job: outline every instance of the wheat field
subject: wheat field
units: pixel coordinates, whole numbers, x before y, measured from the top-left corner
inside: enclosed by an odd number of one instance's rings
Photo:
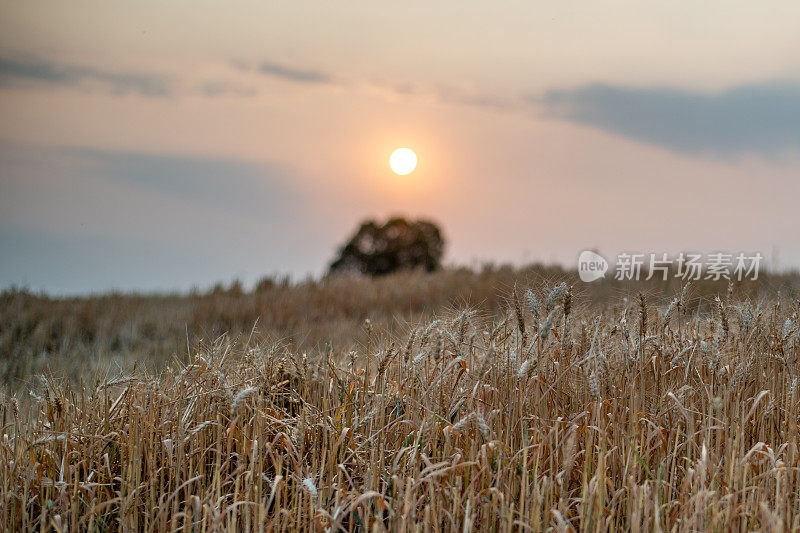
[[[183,353],[148,365],[137,360],[95,379],[74,377],[70,367],[29,368],[30,375],[3,387],[0,520],[3,530],[268,531],[800,531],[799,450],[800,311],[794,278],[762,282],[761,290],[731,285],[617,286],[611,283],[579,285],[565,273],[485,274],[447,273],[430,278],[410,275],[375,281],[324,282],[343,286],[270,287],[265,298],[281,302],[287,326],[265,336],[249,314],[223,334],[183,342]],[[293,322],[291,302],[306,301],[306,318]],[[136,308],[178,309],[178,304],[141,301]],[[23,308],[51,303],[20,303],[20,294],[4,296]],[[198,317],[207,308],[178,299]],[[231,298],[244,309],[250,295],[213,297]],[[346,296],[371,300],[354,304]],[[385,303],[403,300],[404,309]]]

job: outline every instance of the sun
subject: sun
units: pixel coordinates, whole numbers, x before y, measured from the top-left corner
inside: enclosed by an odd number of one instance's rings
[[[391,154],[389,162],[392,170],[399,175],[406,175],[412,172],[417,167],[417,156],[410,148],[398,148]]]

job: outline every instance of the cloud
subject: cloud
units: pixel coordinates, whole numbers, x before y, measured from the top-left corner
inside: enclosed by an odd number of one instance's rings
[[[132,92],[151,97],[156,96],[168,96],[173,93],[171,81],[168,77],[162,75],[116,72],[88,67],[63,64],[41,59],[28,57],[18,58],[2,55],[0,59],[0,87],[4,87],[16,85],[22,82],[32,82],[60,86],[78,86],[82,84],[94,82],[102,84],[110,88],[113,92],[122,94]]]
[[[304,69],[288,66],[268,61],[264,61],[258,65],[257,70],[262,74],[300,83],[321,84],[331,83],[333,80],[329,74],[316,70]]]
[[[483,93],[471,93],[450,89],[439,89],[438,94],[439,101],[443,103],[455,103],[470,107],[493,109],[499,111],[514,109],[518,107],[518,101],[503,96]]]
[[[252,87],[248,87],[223,81],[208,81],[198,85],[195,92],[198,94],[207,98],[212,98],[225,96],[246,97],[251,97],[257,95],[257,90]]]
[[[255,66],[244,61],[232,59],[229,66],[241,72],[254,72],[267,76],[296,83],[315,85],[322,89],[336,88],[362,94],[376,96],[392,102],[401,100],[470,107],[500,111],[519,110],[528,106],[519,98],[510,98],[506,96],[480,92],[448,85],[369,78],[354,76],[333,75],[324,71],[305,68],[278,62],[267,59]]]
[[[297,195],[278,184],[291,183],[295,177],[290,171],[274,164],[253,164],[232,159],[173,155],[69,147],[59,149],[64,155],[75,161],[84,175],[94,175],[106,179],[123,181],[177,198],[188,200],[202,206],[226,209],[242,214],[261,216],[266,213],[276,216],[288,216],[294,211],[301,200]]]
[[[96,148],[19,145],[0,141],[0,258],[0,288],[15,282],[64,293],[117,288],[164,289],[239,277],[249,284],[267,272],[293,272],[301,275],[323,265],[334,247],[330,241],[330,220],[322,221],[310,207],[308,194],[298,183],[306,179],[293,170],[275,163],[231,158],[109,150]]]
[[[453,87],[421,83],[399,82],[353,78],[349,79],[333,76],[323,71],[300,68],[267,60],[262,62],[256,67],[256,71],[265,75],[299,83],[333,86],[363,93],[377,95],[390,100],[401,99],[421,100],[439,104],[453,104],[480,108],[507,109],[518,103],[501,96],[472,92]],[[236,69],[246,71],[251,69],[245,63],[234,60],[230,63]]]
[[[662,146],[683,153],[714,153],[720,155],[751,152],[772,154],[789,149],[800,148],[800,85],[787,82],[770,82],[736,87],[714,94],[710,94],[672,88],[633,88],[602,84],[594,84],[566,90],[550,90],[542,97],[530,97],[529,101],[543,106],[546,115],[599,128],[614,134]]]
[[[519,109],[518,102],[501,95],[477,92],[472,90],[446,85],[435,85],[405,82],[394,83],[382,81],[367,81],[358,85],[373,94],[379,94],[391,100],[404,98],[425,101],[432,103],[462,105],[467,107],[486,108],[498,110]]]
[[[133,93],[147,97],[200,96],[206,98],[229,97],[253,97],[257,92],[255,88],[238,84],[227,79],[214,79],[184,83],[173,77],[157,73],[124,72],[78,65],[66,64],[29,56],[18,56],[0,55],[0,88],[17,87],[32,83],[60,87],[81,87],[91,84],[98,84],[116,94]]]
[[[75,234],[55,235],[46,231],[9,229],[3,227],[0,231],[0,247],[5,259],[0,267],[0,283],[3,287],[16,285],[37,290],[46,289],[60,295],[123,290],[169,291],[178,288],[187,288],[194,282],[199,285],[221,278],[220,266],[213,247],[195,247],[188,249],[146,238],[104,236]]]

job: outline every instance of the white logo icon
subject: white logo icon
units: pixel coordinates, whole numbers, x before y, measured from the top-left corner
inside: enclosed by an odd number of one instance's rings
[[[592,282],[604,276],[609,266],[607,261],[600,255],[592,251],[587,250],[580,253],[578,261],[578,271],[580,279],[584,282]]]

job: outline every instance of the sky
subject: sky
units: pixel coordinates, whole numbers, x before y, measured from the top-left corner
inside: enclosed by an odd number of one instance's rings
[[[0,288],[14,285],[55,293],[184,290],[239,279],[249,286],[264,275],[319,276],[360,221],[399,215],[435,220],[447,240],[445,263],[462,265],[544,262],[574,266],[581,250],[592,249],[612,258],[621,251],[676,254],[682,251],[763,253],[773,268],[800,268],[800,3],[728,1],[477,2],[473,1],[228,2],[49,2],[0,0]],[[387,160],[397,147],[410,147],[418,154],[418,169],[404,177],[393,174]]]

